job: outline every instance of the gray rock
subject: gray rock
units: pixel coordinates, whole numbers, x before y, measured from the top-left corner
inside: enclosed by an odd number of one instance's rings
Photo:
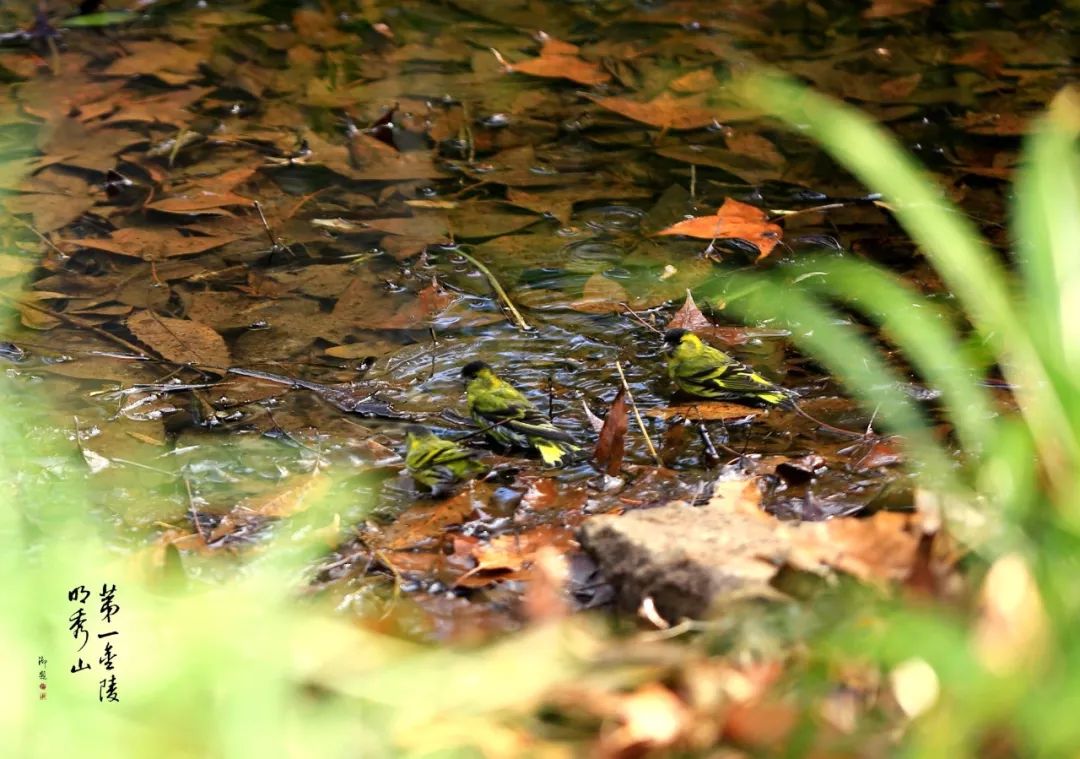
[[[683,618],[703,618],[714,605],[726,600],[750,596],[776,596],[769,584],[785,552],[772,520],[749,511],[718,504],[715,496],[708,506],[697,507],[678,501],[656,508],[644,509],[623,514],[597,516],[585,522],[579,532],[580,543],[594,558],[604,575],[615,587],[619,605],[630,611],[636,610],[646,598],[651,598],[658,612],[668,621],[675,622]]]

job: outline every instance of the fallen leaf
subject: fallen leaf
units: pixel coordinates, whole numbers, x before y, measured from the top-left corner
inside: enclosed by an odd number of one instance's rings
[[[152,75],[171,85],[183,84],[197,78],[200,64],[207,59],[206,53],[189,45],[183,46],[162,40],[151,41],[126,41],[121,48],[123,54],[101,72],[110,76],[127,76]]]
[[[194,364],[204,367],[224,370],[231,365],[229,352],[224,340],[219,334],[206,325],[193,321],[159,316],[149,311],[141,311],[126,320],[126,326],[136,337],[164,358],[179,363]]]
[[[863,18],[882,18],[908,14],[932,6],[936,0],[873,0],[872,6],[863,12]]]
[[[86,179],[60,167],[49,167],[18,183],[16,187],[20,194],[3,197],[3,204],[11,214],[31,214],[34,228],[39,232],[46,233],[60,229],[72,223],[93,207],[103,197],[99,190],[88,183]]]
[[[711,146],[689,144],[662,147],[655,151],[658,155],[692,165],[719,168],[748,184],[756,185],[767,181],[780,179],[780,167],[766,162],[752,155],[740,153],[735,150]]]
[[[379,283],[355,279],[340,296],[331,315],[334,323],[344,329],[425,329],[433,318],[446,309],[458,297],[435,282],[417,293],[405,292],[392,292],[380,287]]]
[[[348,146],[331,144],[309,130],[304,132],[304,140],[311,152],[309,157],[302,159],[290,159],[289,163],[321,164],[332,171],[354,180],[377,181],[399,181],[440,178],[446,174],[434,164],[433,151],[423,150],[401,152],[368,135],[360,134],[353,137]]]
[[[582,296],[579,300],[573,302],[569,305],[574,310],[586,313],[599,314],[618,312],[622,310],[622,304],[628,303],[629,297],[625,289],[620,284],[598,272],[589,277],[584,286]]]
[[[902,100],[907,98],[915,91],[922,80],[922,74],[918,72],[909,75],[886,81],[879,85],[879,89],[883,97],[888,100]]]
[[[683,75],[671,81],[668,86],[673,91],[684,94],[691,94],[716,90],[719,85],[712,68],[703,68]]]
[[[609,476],[616,476],[621,468],[625,444],[625,437],[628,427],[627,403],[624,389],[620,388],[605,418],[594,453],[594,459],[599,467]]]
[[[446,528],[464,522],[475,511],[474,494],[471,489],[465,489],[453,497],[429,506],[423,505],[416,506],[400,516],[394,523],[379,531],[375,538],[376,545],[381,549],[392,551],[404,551],[436,546],[443,538]]]
[[[569,224],[573,209],[573,200],[561,197],[553,193],[532,193],[510,187],[507,191],[507,200],[512,204],[540,214],[549,214],[554,217],[563,225]]]
[[[678,235],[710,240],[721,239],[737,239],[744,240],[756,246],[759,251],[758,261],[770,254],[781,239],[782,231],[780,226],[769,221],[766,213],[759,208],[727,198],[715,215],[691,218],[677,223],[654,234],[657,235]]]
[[[718,401],[705,401],[696,403],[677,405],[650,409],[646,412],[647,416],[666,420],[676,417],[680,417],[695,421],[719,421],[752,417],[764,413],[764,409],[756,408],[728,402]]]
[[[1001,72],[1006,60],[1003,55],[984,40],[977,40],[969,50],[954,57],[950,61],[953,65],[962,66],[969,66],[979,71],[989,78],[996,78]]]
[[[114,112],[106,119],[106,123],[145,122],[167,124],[177,128],[186,128],[195,115],[188,108],[209,93],[213,88],[188,87],[136,100],[127,100],[121,98],[132,97],[133,93],[125,89],[116,100]]]
[[[1026,134],[1030,126],[1030,119],[1021,114],[1013,113],[990,113],[970,112],[954,120],[958,128],[973,134],[1004,136],[1021,136]]]
[[[736,132],[725,137],[725,142],[729,150],[744,156],[748,156],[774,167],[781,167],[786,163],[786,159],[772,142],[763,136],[748,132]]]
[[[64,118],[50,122],[40,133],[37,140],[38,148],[44,155],[41,160],[43,165],[60,164],[102,172],[115,168],[118,154],[136,144],[146,142],[146,137],[137,131],[102,125],[88,126],[73,118]]]
[[[246,498],[237,503],[221,520],[209,536],[209,543],[234,533],[240,528],[269,519],[278,519],[302,512],[310,507],[313,501],[325,493],[330,484],[330,480],[318,470],[311,474],[297,475],[282,487],[264,495]]]
[[[223,208],[238,205],[250,207],[252,203],[251,199],[229,192],[224,193],[202,190],[197,190],[183,194],[179,194],[148,204],[147,208],[165,213],[176,214],[196,214],[221,213]]]
[[[567,594],[567,586],[570,576],[570,565],[566,554],[556,547],[544,545],[535,552],[532,568],[522,601],[522,608],[527,619],[533,623],[549,621],[566,617],[570,612]]]
[[[450,228],[456,238],[471,240],[495,237],[525,229],[541,220],[535,215],[501,212],[491,205],[478,203],[472,203],[467,207],[454,210],[449,214]]]
[[[531,565],[538,551],[542,549],[556,549],[563,553],[576,546],[573,536],[573,529],[562,525],[542,524],[526,532],[500,535],[489,541],[481,541],[472,546],[469,551],[476,562],[475,566],[457,579],[455,584],[462,587],[483,587],[499,580],[507,579]]]
[[[789,742],[791,734],[798,726],[799,712],[793,704],[779,702],[772,700],[755,699],[747,702],[737,701],[731,705],[725,716],[723,735],[726,740],[739,745],[752,747],[772,752],[778,751]]]
[[[692,293],[688,290],[683,304],[666,325],[665,330],[678,329],[683,329],[694,331],[710,329],[715,325],[701,312],[694,299]]]
[[[106,238],[72,238],[60,240],[57,244],[65,250],[72,250],[80,248],[89,248],[150,261],[174,257],[192,255],[210,250],[234,241],[239,238],[230,235],[218,236],[186,235],[171,227],[127,227],[113,232]]]
[[[578,57],[578,48],[572,44],[564,43],[541,32],[544,43],[539,57],[507,65],[507,71],[548,78],[559,78],[589,86],[610,82],[611,76],[597,64]]]
[[[750,118],[752,114],[747,110],[733,106],[715,107],[706,106],[700,97],[677,98],[665,92],[648,102],[636,101],[618,97],[605,97],[587,96],[601,107],[642,123],[658,128],[672,130],[693,130],[707,127],[713,124]]]

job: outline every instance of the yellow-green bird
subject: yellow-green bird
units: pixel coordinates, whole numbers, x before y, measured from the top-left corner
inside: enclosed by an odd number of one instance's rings
[[[706,344],[692,332],[684,329],[670,329],[664,335],[665,351],[669,376],[680,391],[699,398],[720,399],[740,401],[756,401],[768,405],[791,405],[794,393],[775,384],[725,353]]]
[[[476,453],[453,441],[440,438],[420,425],[410,425],[406,430],[406,446],[405,465],[413,480],[428,489],[433,495],[441,495],[451,490],[455,484],[487,471],[489,467],[476,460]]]
[[[563,464],[568,455],[580,449],[566,432],[553,425],[522,393],[496,375],[484,361],[473,361],[461,370],[466,383],[466,394],[469,413],[491,439],[501,445],[536,450],[546,465],[559,466]]]

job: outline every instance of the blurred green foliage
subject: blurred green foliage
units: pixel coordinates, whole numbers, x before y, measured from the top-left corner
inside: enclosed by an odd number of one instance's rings
[[[526,708],[554,683],[568,679],[578,666],[567,650],[568,626],[540,626],[478,652],[431,649],[363,629],[318,601],[300,600],[315,553],[326,549],[308,527],[324,523],[338,509],[333,488],[305,513],[279,523],[265,551],[228,580],[188,577],[167,548],[164,565],[153,547],[130,555],[118,552],[98,536],[100,520],[88,513],[83,483],[51,474],[62,458],[78,451],[59,452],[30,429],[35,414],[13,390],[13,379],[0,376],[0,394],[11,402],[0,426],[0,563],[5,590],[0,596],[0,674],[11,689],[0,722],[7,754],[20,757],[84,756],[193,757],[228,756],[339,756],[476,755],[470,747],[493,740],[490,717],[509,707]],[[98,660],[104,643],[95,635],[112,629],[119,703],[99,703],[99,680],[107,675]],[[92,593],[86,604],[90,640],[82,651],[68,627],[77,603],[68,600],[68,591],[82,584]],[[98,592],[103,584],[116,585],[119,610],[110,626],[100,621]],[[46,700],[39,700],[39,672],[46,672]],[[92,666],[90,671],[70,672],[80,657]]]
[[[1080,748],[1080,724],[1072,717],[1080,700],[1080,590],[1075,582],[1080,533],[1080,361],[1080,291],[1080,89],[1062,90],[1028,136],[1014,194],[1012,267],[1004,261],[885,131],[856,110],[819,95],[780,75],[762,74],[742,81],[739,91],[748,101],[818,140],[834,158],[883,198],[955,297],[962,319],[950,314],[892,274],[866,262],[840,257],[810,259],[770,280],[736,280],[739,297],[728,306],[745,318],[786,321],[796,342],[835,373],[893,431],[900,433],[951,529],[991,564],[977,617],[892,605],[872,624],[858,614],[833,632],[821,651],[839,662],[865,655],[887,668],[916,657],[930,663],[942,685],[937,708],[915,722],[906,748],[912,756],[975,756],[993,748],[1008,755],[1053,757]],[[848,308],[875,324],[928,386],[937,389],[964,460],[956,461],[922,413],[899,389],[901,376],[886,363],[877,345],[840,316]],[[1015,396],[1015,409],[994,399],[987,388],[992,370],[1001,374]],[[990,368],[964,348],[974,338],[995,360]]]

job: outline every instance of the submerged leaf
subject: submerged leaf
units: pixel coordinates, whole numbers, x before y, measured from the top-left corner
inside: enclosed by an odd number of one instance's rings
[[[578,57],[578,48],[574,45],[562,42],[543,34],[544,43],[539,57],[507,65],[509,71],[542,77],[567,79],[584,85],[597,85],[610,81],[611,76],[597,64]]]
[[[127,328],[140,340],[164,358],[178,363],[199,365],[201,367],[225,370],[231,363],[228,349],[222,337],[208,326],[194,321],[162,317],[148,311],[141,311],[126,320]]]
[[[191,255],[208,251],[239,239],[231,235],[214,236],[186,235],[171,227],[128,227],[112,232],[108,238],[75,238],[61,240],[59,244],[66,249],[89,248],[142,259],[150,261],[174,257]]]

